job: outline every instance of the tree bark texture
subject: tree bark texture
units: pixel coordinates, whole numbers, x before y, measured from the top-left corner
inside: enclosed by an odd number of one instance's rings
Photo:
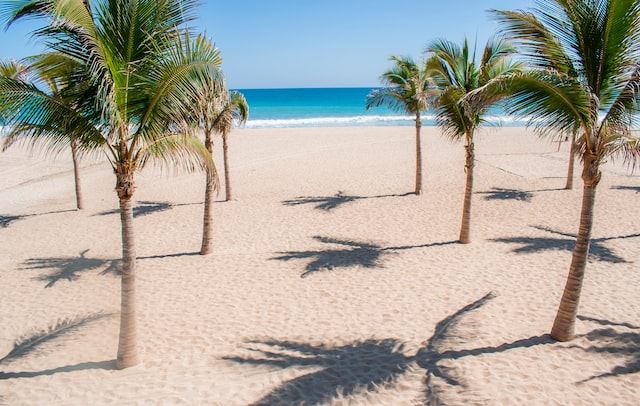
[[[421,128],[422,124],[421,119],[419,113],[416,116],[416,140],[415,138],[416,146],[416,164],[415,187],[415,194],[419,196],[422,192],[422,160],[421,137]]]
[[[136,252],[133,228],[133,220],[132,199],[135,188],[134,181],[134,173],[124,166],[120,166],[117,171],[117,184],[116,189],[119,198],[122,233],[122,262],[121,297],[121,310],[120,329],[116,364],[116,368],[121,369],[127,368],[138,364],[139,360],[137,349],[136,293],[135,278]]]
[[[471,208],[473,188],[473,172],[475,164],[474,146],[474,142],[470,142],[465,146],[466,154],[466,161],[465,166],[466,178],[466,182],[464,199],[462,217],[462,221],[459,239],[460,243],[467,244],[471,242],[470,237],[470,230]]]
[[[71,141],[71,147],[73,167],[74,174],[75,188],[77,208],[78,210],[82,210],[84,208],[81,187],[79,171],[79,167],[77,142],[74,138]]]
[[[225,184],[225,200],[229,202],[232,198],[232,193],[230,177],[230,169],[228,157],[228,138],[227,133],[225,130],[222,135],[223,143],[223,160],[224,164]]]
[[[575,337],[575,321],[577,314],[582,285],[588,257],[593,220],[596,190],[601,177],[598,163],[593,154],[585,153],[584,166],[582,176],[584,183],[583,195],[579,229],[568,276],[564,290],[556,316],[550,333],[552,337],[559,341],[569,341]]]
[[[212,210],[212,204],[214,185],[214,176],[212,168],[206,168],[206,174],[205,197],[204,203],[203,226],[203,234],[200,254],[205,255],[210,254],[213,250],[213,233]],[[213,143],[208,136],[204,144],[211,155],[213,152]]]
[[[568,168],[567,180],[566,182],[565,189],[572,190],[573,188],[574,167],[575,155],[576,133],[575,130],[572,134],[570,149],[569,163]]]

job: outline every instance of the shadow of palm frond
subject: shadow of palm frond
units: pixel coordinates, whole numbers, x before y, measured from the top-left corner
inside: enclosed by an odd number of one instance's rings
[[[106,267],[100,274],[104,275],[111,273],[118,275],[120,274],[120,262],[117,260],[111,260],[95,258],[88,258],[84,255],[90,250],[81,251],[79,257],[37,258],[32,258],[25,261],[22,269],[39,270],[52,270],[52,272],[33,278],[40,281],[47,282],[44,288],[52,288],[58,281],[65,280],[72,282],[80,278],[80,273]]]
[[[618,190],[629,190],[637,192],[635,193],[640,193],[640,186],[622,186],[618,185],[620,186],[612,186],[611,189]]]
[[[7,355],[0,359],[0,364],[22,357],[26,356],[35,352],[41,352],[46,351],[45,345],[65,335],[74,333],[91,323],[113,315],[109,313],[98,313],[92,315],[84,316],[68,319],[60,320],[47,328],[16,340],[13,348]]]
[[[273,260],[289,261],[295,259],[307,259],[312,258],[313,260],[307,264],[305,271],[301,275],[302,279],[313,273],[324,271],[329,271],[339,268],[347,268],[358,267],[371,269],[375,268],[382,267],[383,257],[396,251],[417,248],[423,248],[457,243],[456,241],[428,244],[417,246],[383,247],[372,243],[359,242],[351,240],[343,240],[319,236],[313,236],[314,239],[325,244],[336,245],[343,248],[337,248],[320,250],[300,251],[280,252],[281,255],[271,258]]]
[[[133,207],[133,217],[145,216],[153,213],[165,211],[173,208],[175,206],[173,204],[166,202],[139,201],[137,206]],[[116,214],[120,213],[120,209],[111,210],[102,212],[95,214],[102,216]]]
[[[415,193],[381,195],[375,196],[364,196],[346,195],[343,191],[339,191],[333,196],[301,196],[294,199],[282,201],[283,205],[288,206],[294,206],[306,204],[315,204],[316,209],[328,212],[348,203],[358,200],[394,197],[402,197],[414,194]]]
[[[619,332],[612,328],[605,328],[591,331],[584,336],[589,342],[594,342],[595,344],[587,347],[573,346],[571,348],[579,348],[587,352],[603,354],[609,354],[614,358],[625,357],[625,362],[621,365],[617,365],[607,372],[592,376],[578,383],[584,383],[596,379],[631,374],[640,372],[640,332]],[[612,323],[612,325],[620,325],[618,324]]]
[[[116,370],[116,359],[112,360],[108,360],[95,362],[85,362],[73,365],[69,365],[47,370],[37,371],[11,372],[4,372],[0,371],[0,380],[4,380],[16,378],[28,378],[54,375],[58,373],[63,373],[95,369],[106,370]]]
[[[272,340],[249,341],[248,349],[253,355],[242,357],[236,356],[224,357],[225,360],[248,365],[277,367],[284,369],[294,367],[302,368],[301,375],[283,383],[253,405],[285,404],[292,405],[319,405],[329,403],[333,400],[344,399],[354,395],[371,393],[381,386],[393,386],[403,374],[421,367],[425,372],[425,404],[446,404],[445,397],[447,390],[453,387],[466,388],[464,381],[453,369],[439,364],[444,360],[454,360],[468,356],[497,353],[518,348],[526,348],[556,342],[548,336],[534,337],[492,347],[484,347],[467,350],[454,350],[449,348],[452,341],[459,343],[471,338],[459,332],[459,327],[464,324],[467,316],[478,310],[496,296],[490,293],[460,309],[437,324],[433,335],[415,355],[407,354],[406,344],[396,339],[366,340],[339,346],[319,345],[297,342]]]
[[[640,326],[636,326],[629,323],[623,322],[614,322],[609,320],[594,318],[586,316],[581,315],[577,315],[577,319],[584,321],[592,322],[596,324],[610,326],[616,326],[625,327],[631,329],[636,329],[640,330]]]
[[[16,215],[2,216],[0,214],[0,228],[6,228],[10,226],[14,222],[30,217],[34,217],[51,214],[55,214],[71,212],[76,212],[76,209],[70,209],[68,210],[59,210],[33,214]]]
[[[493,187],[490,191],[481,192],[477,192],[477,194],[482,194],[487,195],[483,198],[486,200],[517,200],[526,202],[530,202],[534,195],[532,192],[515,189],[509,189]]]
[[[563,236],[567,238],[539,237],[517,237],[493,239],[492,241],[510,244],[518,244],[522,246],[511,251],[517,253],[529,253],[552,250],[572,252],[575,247],[576,235],[572,234],[559,232],[546,227],[534,226],[534,228],[554,234]],[[604,243],[611,240],[635,238],[640,237],[640,233],[621,236],[598,238],[593,238],[590,240],[589,261],[600,261],[614,263],[627,263],[627,260],[615,254],[613,250],[605,246]]]
[[[27,216],[21,215],[17,215],[19,216],[0,216],[0,227],[2,228],[6,228],[14,222],[22,219]]]

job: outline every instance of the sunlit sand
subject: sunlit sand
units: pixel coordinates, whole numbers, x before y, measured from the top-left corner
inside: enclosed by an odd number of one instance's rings
[[[193,405],[311,404],[415,405],[431,400],[436,404],[637,404],[640,394],[640,271],[640,176],[630,176],[623,163],[608,163],[598,190],[592,246],[577,324],[577,339],[557,344],[548,335],[567,275],[579,214],[582,191],[579,161],[573,190],[564,190],[569,145],[542,140],[522,128],[485,129],[477,136],[475,186],[472,214],[472,244],[457,244],[465,179],[463,146],[443,138],[436,127],[423,128],[424,193],[415,197],[413,127],[354,127],[342,128],[240,129],[231,133],[231,164],[234,201],[214,203],[215,250],[211,256],[199,256],[205,175],[144,170],[137,177],[135,230],[137,247],[139,348],[142,364],[122,371],[114,369],[119,324],[120,286],[117,275],[121,246],[115,179],[107,163],[95,157],[83,160],[82,179],[86,210],[76,212],[70,157],[53,159],[15,147],[0,156],[0,405],[177,404]]]

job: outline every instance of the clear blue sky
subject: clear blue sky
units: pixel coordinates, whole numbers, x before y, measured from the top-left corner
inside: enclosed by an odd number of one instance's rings
[[[442,37],[460,43],[465,35],[473,42],[477,36],[479,49],[498,28],[486,9],[532,9],[535,0],[406,0],[402,1],[372,0],[203,0],[200,9],[200,16],[195,25],[211,37],[224,57],[223,68],[230,88],[329,87],[366,87],[379,85],[379,75],[390,67],[389,56],[394,55],[412,56],[417,59],[422,57],[424,49],[432,40]],[[6,31],[0,32],[0,57],[20,58],[37,52],[38,48],[28,34],[38,25],[34,22],[24,21],[15,24]]]

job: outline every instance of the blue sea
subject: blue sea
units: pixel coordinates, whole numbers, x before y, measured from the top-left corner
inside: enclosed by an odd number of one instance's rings
[[[365,98],[374,88],[286,88],[284,89],[238,89],[246,98],[249,105],[249,119],[245,127],[250,128],[316,127],[359,126],[413,126],[415,117],[394,111],[384,107],[379,107],[365,110]],[[515,123],[505,117],[498,112],[489,120],[495,122],[509,125]],[[423,117],[423,125],[430,126],[435,125],[432,113],[427,112]]]

